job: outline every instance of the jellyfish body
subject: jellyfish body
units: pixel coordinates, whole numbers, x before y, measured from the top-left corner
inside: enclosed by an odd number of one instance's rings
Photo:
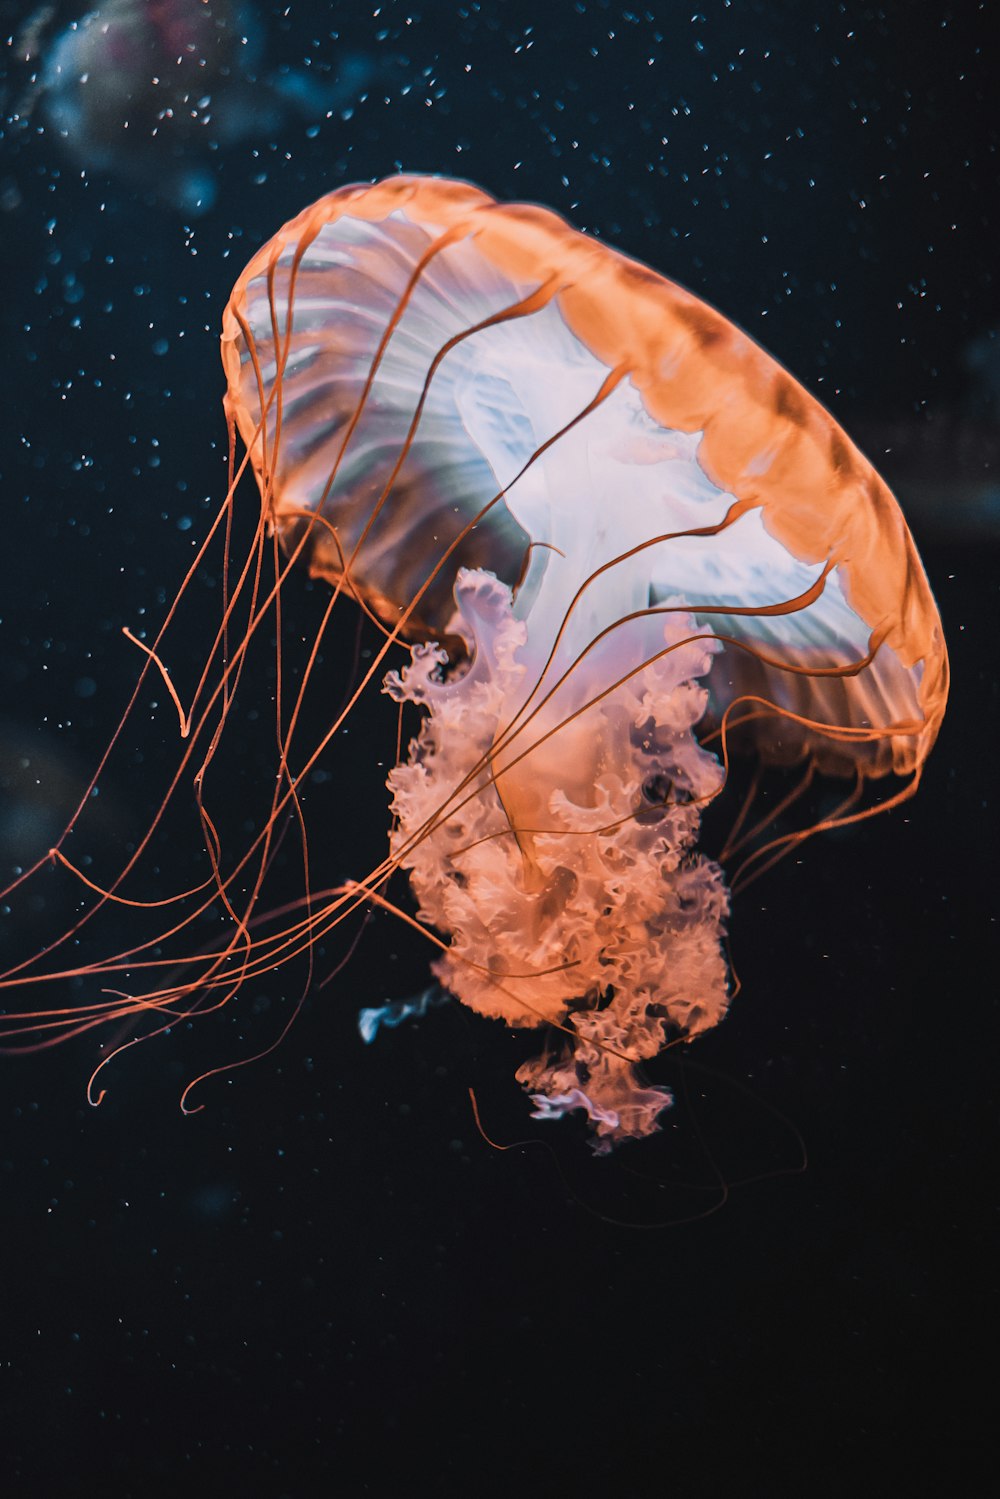
[[[670,1094],[645,1085],[636,1067],[663,1047],[670,1029],[688,1038],[719,1022],[729,1001],[722,941],[729,899],[720,867],[696,851],[700,812],[725,779],[716,748],[735,733],[766,763],[796,762],[874,782],[894,771],[915,786],[945,710],[948,664],[936,609],[908,529],[890,493],[826,411],[749,338],[691,294],[579,232],[543,208],[498,204],[473,186],[442,179],[402,178],[332,193],[290,223],[255,256],[237,284],[223,322],[228,412],[248,447],[268,515],[288,549],[411,643],[411,664],[386,678],[386,691],[427,711],[407,759],[392,772],[392,865],[408,870],[423,922],[447,940],[436,974],[465,1004],[517,1026],[551,1025],[559,1041],[518,1074],[544,1116],[584,1108],[602,1145],[651,1132]]]
[[[225,0],[105,0],[61,30],[51,6],[42,7],[24,29],[19,43],[27,58],[40,62],[35,81],[20,109],[27,116],[37,106],[82,168],[116,175],[189,215],[210,209],[218,189],[206,157],[254,134],[263,137],[278,130],[292,118],[317,119],[356,100],[375,70],[367,59],[353,55],[337,57],[337,72],[288,68],[274,76],[267,72],[264,23],[251,5]]]

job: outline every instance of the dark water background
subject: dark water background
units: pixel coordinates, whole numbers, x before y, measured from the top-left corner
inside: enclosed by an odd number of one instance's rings
[[[0,1490],[11,1493],[322,1495],[466,1492],[603,1496],[974,1492],[990,1411],[977,1362],[995,1342],[995,1195],[997,582],[1000,506],[984,461],[996,431],[998,131],[985,5],[600,4],[595,0],[427,0],[422,4],[281,6],[249,15],[276,63],[347,54],[367,62],[368,95],[318,128],[292,114],[211,154],[216,205],[194,220],[120,174],[84,173],[43,122],[7,129],[0,159],[3,240],[0,589],[0,853],[4,873],[50,841],[127,697],[137,660],[119,631],[162,613],[226,484],[217,326],[233,281],[254,248],[322,191],[403,169],[466,175],[499,196],[537,199],[694,289],[759,338],[879,457],[879,432],[928,433],[941,478],[912,521],[945,621],[953,661],[954,699],[919,798],[900,813],[809,848],[748,891],[731,924],[743,991],[722,1029],[657,1074],[679,1092],[660,1140],[596,1162],[572,1126],[532,1127],[512,1078],[520,1043],[456,1007],[361,1046],[356,1010],[423,987],[428,956],[414,935],[375,919],[345,972],[315,996],[277,1054],[202,1089],[203,1112],[183,1118],[176,1095],[194,1073],[266,1045],[287,1018],[295,981],[265,983],[219,1020],[121,1059],[97,1111],[82,1096],[92,1053],[82,1047],[0,1064]],[[329,878],[367,870],[383,846],[393,716],[366,704],[311,809],[329,827]],[[107,857],[142,823],[176,742],[163,712],[102,786],[93,849]],[[66,918],[66,889],[44,879],[1,938],[4,952]],[[255,751],[239,747],[219,800],[234,818],[254,791]],[[478,1135],[467,1098],[472,1085],[493,1136],[549,1142],[498,1155]],[[970,470],[961,493],[949,487],[950,444],[932,433],[962,434]],[[10,113],[31,85],[10,47],[5,102]],[[293,626],[307,632],[323,601],[304,584]],[[218,594],[206,587],[187,629],[209,628]],[[2,6],[11,35],[28,12]]]

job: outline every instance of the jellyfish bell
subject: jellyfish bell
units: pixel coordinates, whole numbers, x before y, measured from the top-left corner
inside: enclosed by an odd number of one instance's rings
[[[313,68],[291,67],[269,72],[264,20],[249,0],[103,0],[67,25],[51,4],[38,9],[18,36],[18,53],[37,66],[34,82],[18,108],[24,118],[37,109],[83,169],[117,176],[190,216],[209,210],[218,188],[209,165],[212,153],[251,137],[263,139],[296,120],[314,122],[357,101],[376,72],[368,56],[341,53]]]
[[[241,435],[260,488],[263,515],[295,567],[303,563],[382,622],[388,643],[409,642],[410,662],[385,676],[387,694],[424,712],[418,733],[389,777],[394,822],[388,860],[358,891],[382,903],[390,874],[407,870],[423,927],[438,936],[437,979],[469,1007],[518,1027],[546,1027],[546,1050],[518,1072],[542,1118],[583,1109],[600,1147],[650,1133],[671,1097],[637,1070],[675,1033],[689,1039],[719,1022],[730,999],[722,942],[730,902],[721,866],[697,850],[700,813],[724,786],[730,749],[739,742],[761,761],[853,778],[856,794],[903,776],[904,787],[797,833],[869,815],[914,793],[947,704],[948,662],[937,610],[909,531],[892,495],[829,414],[749,337],[691,294],[533,205],[499,203],[468,183],[403,176],[329,194],[286,225],[248,264],[223,315],[228,420]]]

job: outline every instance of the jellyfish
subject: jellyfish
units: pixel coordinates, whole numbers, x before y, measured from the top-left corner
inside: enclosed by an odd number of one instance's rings
[[[407,871],[421,922],[443,939],[433,970],[442,986],[480,1014],[546,1032],[542,1053],[517,1072],[540,1118],[582,1109],[601,1148],[653,1132],[670,1092],[644,1082],[640,1067],[676,1035],[690,1040],[722,1020],[730,998],[723,942],[730,898],[721,866],[697,849],[701,811],[722,790],[731,746],[749,749],[759,760],[852,779],[856,790],[895,775],[912,795],[944,714],[949,668],[937,610],[908,528],[890,492],[827,412],[751,339],[693,295],[536,206],[498,203],[474,186],[440,178],[402,177],[331,193],[286,225],[246,266],[223,317],[226,409],[250,456],[266,514],[288,555],[360,602],[396,641],[410,642],[410,662],[385,676],[384,692],[422,710],[421,728],[388,778],[393,818],[389,867]]]
[[[29,19],[19,38],[19,52],[40,64],[32,86],[19,107],[27,118],[37,107],[81,167],[119,177],[189,216],[207,211],[214,203],[217,187],[205,157],[250,136],[273,134],[295,117],[312,121],[355,102],[375,72],[373,62],[360,54],[341,54],[335,73],[324,67],[266,72],[263,22],[250,5],[221,0],[107,0],[58,31],[54,6],[43,6]]]
[[[241,470],[253,469],[261,503],[250,554],[223,567],[222,617],[193,694],[183,704],[166,662],[176,602],[145,653],[133,705],[151,677],[167,686],[180,718],[181,760],[153,825],[109,884],[74,867],[64,839],[50,858],[83,882],[95,903],[41,958],[9,972],[0,987],[115,974],[115,989],[52,1014],[8,1009],[0,1029],[13,1044],[42,1044],[89,1029],[142,1022],[150,1035],[227,1002],[250,980],[308,952],[357,911],[380,907],[416,928],[433,947],[436,990],[390,1007],[392,1024],[445,990],[470,1009],[541,1038],[516,1075],[540,1120],[581,1114],[597,1151],[654,1133],[672,1095],[646,1069],[665,1047],[695,1040],[723,1019],[734,990],[725,944],[731,892],[722,866],[754,804],[756,777],[718,860],[699,848],[702,813],[724,790],[737,753],[793,779],[783,805],[795,809],[817,775],[844,783],[837,808],[752,843],[738,871],[746,881],[821,829],[855,823],[914,795],[946,709],[949,665],[937,610],[911,535],[890,491],[828,413],[750,338],[694,295],[537,206],[499,202],[464,181],[412,176],[335,190],[285,225],[247,264],[224,311],[222,341],[232,474],[227,499],[184,584],[220,536],[226,553]],[[378,866],[329,890],[312,889],[307,848],[335,831],[310,827],[302,790],[364,693],[380,687],[417,725],[390,772],[388,852]],[[246,848],[229,853],[205,798],[255,647],[304,568],[329,587],[327,607],[292,694],[278,660],[276,766],[269,811]],[[379,646],[316,743],[302,743],[300,712],[334,608],[352,599],[379,633]],[[210,869],[201,884],[153,902],[130,895],[130,880],[188,776],[193,786]],[[53,970],[54,955],[109,903],[167,912],[167,928],[98,964]],[[267,912],[264,895],[280,826],[298,829],[307,889],[299,903]],[[224,917],[228,936],[171,966],[163,951],[211,909]],[[370,1036],[380,1012],[367,1007],[362,1023]]]

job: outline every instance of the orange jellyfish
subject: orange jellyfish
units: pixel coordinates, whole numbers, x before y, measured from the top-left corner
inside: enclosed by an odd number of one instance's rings
[[[200,913],[211,900],[226,910],[232,935],[218,952],[188,956],[180,981],[161,955],[162,934],[86,973],[164,973],[158,986],[61,1012],[49,1023],[58,1034],[139,1015],[158,1024],[224,1003],[246,980],[287,960],[368,903],[396,911],[434,942],[439,983],[480,1014],[544,1031],[542,1053],[517,1072],[540,1118],[583,1109],[598,1149],[653,1132],[671,1094],[645,1081],[640,1068],[672,1039],[689,1040],[720,1022],[731,996],[723,944],[730,897],[721,866],[697,849],[701,812],[724,788],[733,750],[751,751],[761,766],[800,766],[789,808],[816,773],[847,779],[838,811],[757,845],[742,866],[754,874],[816,830],[865,818],[914,794],[946,708],[949,666],[936,606],[910,534],[893,496],[828,413],[744,333],[688,292],[534,206],[498,203],[472,185],[440,178],[402,177],[332,192],[290,222],[250,260],[224,312],[222,346],[231,441],[239,431],[262,499],[253,555],[225,581],[223,622],[191,703],[179,713],[212,870],[203,885],[182,895]],[[201,797],[205,769],[216,758],[251,639],[302,565],[331,584],[330,606],[349,594],[382,629],[383,645],[319,746],[293,746],[300,704],[317,656],[312,645],[292,711],[279,707],[278,764],[270,817],[248,851],[229,859]],[[388,855],[375,871],[266,917],[260,906],[279,816],[293,817],[307,849],[302,785],[360,692],[381,679],[390,698],[421,710],[420,729],[388,777],[392,816]],[[409,875],[417,917],[400,912],[388,884],[399,870]],[[113,886],[88,885],[101,902],[119,901],[145,840]],[[166,671],[163,633],[147,650],[146,671]],[[39,1026],[38,1015],[6,1015],[8,1037]]]
[[[392,637],[413,640],[410,664],[386,677],[385,691],[427,713],[405,761],[392,770],[391,866],[407,869],[423,921],[448,941],[434,968],[441,984],[474,1009],[517,1026],[558,1025],[558,1043],[517,1074],[543,1116],[582,1107],[602,1143],[649,1133],[670,1095],[642,1083],[635,1066],[662,1049],[669,1028],[689,1038],[719,1022],[729,1001],[722,941],[729,900],[721,868],[696,850],[700,811],[721,789],[730,736],[761,758],[855,778],[855,791],[894,772],[913,793],[944,713],[949,670],[938,614],[910,534],[892,495],[827,412],[749,338],[694,296],[535,206],[499,203],[471,185],[437,178],[403,177],[331,193],[284,227],[240,276],[223,321],[227,408],[249,451],[266,510],[287,551],[380,617]]]

